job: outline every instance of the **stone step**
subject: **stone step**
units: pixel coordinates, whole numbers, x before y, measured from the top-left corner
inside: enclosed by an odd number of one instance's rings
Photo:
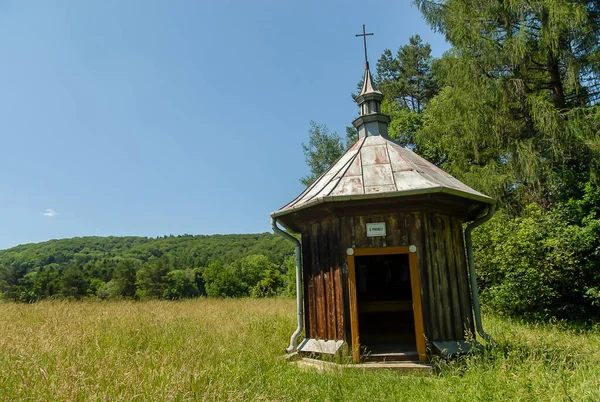
[[[400,371],[410,371],[431,372],[433,367],[431,364],[421,362],[409,361],[396,361],[374,362],[368,362],[352,364],[342,364],[304,357],[296,361],[298,367],[315,369],[321,371],[331,371],[344,369],[380,370],[384,369]]]

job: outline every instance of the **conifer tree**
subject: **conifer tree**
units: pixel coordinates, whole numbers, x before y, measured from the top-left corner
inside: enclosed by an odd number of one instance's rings
[[[600,99],[600,10],[598,1],[567,0],[438,0],[418,0],[417,4],[431,27],[445,35],[453,48],[436,64],[436,74],[443,84],[443,90],[428,106],[420,139],[448,158],[443,167],[464,181],[500,200],[514,212],[530,201],[547,208],[557,201],[577,196],[586,183],[594,180],[598,172],[600,113],[598,103]]]
[[[419,35],[415,35],[409,38],[409,43],[400,47],[394,57],[390,49],[385,49],[377,64],[376,81],[378,88],[385,96],[382,106],[382,112],[389,115],[391,119],[389,130],[390,137],[401,144],[414,150],[435,163],[440,163],[439,157],[428,150],[426,146],[417,143],[417,134],[423,124],[423,113],[429,101],[437,92],[437,86],[432,67],[433,59],[431,55],[431,48],[429,44],[422,41]]]

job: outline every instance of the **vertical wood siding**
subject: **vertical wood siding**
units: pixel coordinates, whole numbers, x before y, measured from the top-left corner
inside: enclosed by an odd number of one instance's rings
[[[347,247],[363,248],[413,245],[417,247],[425,335],[428,340],[464,340],[466,332],[474,332],[461,218],[424,212],[385,214],[335,218],[305,225],[302,240],[303,247],[306,332],[310,338],[329,339],[344,339],[350,343],[350,333],[346,254]],[[366,222],[386,222],[386,236],[367,238],[366,233]]]
[[[302,237],[303,245],[308,244],[310,251],[303,251],[304,261],[303,268],[306,300],[305,307],[314,311],[307,311],[305,315],[306,327],[306,332],[311,338],[328,339],[344,339],[344,324],[345,320],[344,303],[344,287],[348,286],[342,282],[344,266],[340,257],[341,252],[340,231],[340,222],[337,218],[307,225]]]

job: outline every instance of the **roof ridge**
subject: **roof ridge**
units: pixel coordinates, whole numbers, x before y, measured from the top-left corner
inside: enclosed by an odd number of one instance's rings
[[[407,150],[409,151],[411,150],[403,146],[392,141],[390,141],[392,144],[400,148],[401,149],[399,150],[396,150],[401,159],[409,165],[413,171],[417,171],[413,165],[413,163],[403,155],[400,151],[401,150]],[[413,152],[415,155],[417,154]]]
[[[389,163],[390,164],[391,172],[392,177],[396,191],[399,191],[398,183],[397,183],[395,174],[392,163],[392,160],[389,149],[389,142],[392,142],[390,141],[386,141],[385,145]]]
[[[328,169],[324,172],[315,180],[313,184],[317,183],[324,177],[334,169],[334,168],[343,157],[345,157],[349,150],[357,144],[362,140],[363,144],[359,145],[357,149],[356,153],[359,153],[361,148],[364,143],[364,139],[360,139],[350,147],[339,157],[330,165]],[[318,196],[324,196],[317,193],[308,198],[308,202],[309,202]],[[345,165],[344,165],[338,169],[337,173],[339,173]],[[323,188],[324,190],[331,181],[328,181]],[[312,189],[313,186],[311,184],[311,189],[305,193],[308,195]],[[337,175],[333,175],[332,179]],[[353,157],[349,158],[353,160]]]
[[[351,146],[344,151],[322,174],[315,178],[315,180],[303,191],[294,199],[290,202],[285,205],[282,209],[284,209],[293,204],[307,194],[317,185],[321,178],[325,176],[337,163],[340,160],[347,154],[349,150],[353,147],[360,141],[364,142],[364,138],[358,140]],[[308,200],[311,200],[315,197],[312,197]],[[360,146],[359,149],[360,151]]]
[[[348,162],[345,166],[345,169],[342,175],[343,178],[356,158],[360,156],[360,152],[363,146],[365,141],[364,142],[364,138],[362,144],[358,147],[357,151],[354,156],[350,158]],[[327,196],[330,196],[333,191],[337,188],[342,180],[341,181],[341,177],[338,181],[331,189],[327,194]],[[361,167],[361,175],[362,173],[362,165]],[[338,171],[338,174],[343,168]]]

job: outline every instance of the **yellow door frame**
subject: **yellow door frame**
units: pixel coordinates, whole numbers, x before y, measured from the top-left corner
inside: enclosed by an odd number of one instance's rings
[[[348,276],[350,311],[350,317],[352,344],[352,357],[354,362],[358,363],[360,360],[360,346],[359,331],[358,310],[356,288],[355,257],[360,256],[392,255],[397,254],[407,254],[409,257],[409,265],[411,284],[413,314],[414,318],[416,342],[417,350],[420,362],[426,360],[426,351],[422,309],[418,262],[416,250],[412,253],[409,246],[398,246],[394,247],[370,248],[361,248],[349,249],[347,260],[348,266]]]

